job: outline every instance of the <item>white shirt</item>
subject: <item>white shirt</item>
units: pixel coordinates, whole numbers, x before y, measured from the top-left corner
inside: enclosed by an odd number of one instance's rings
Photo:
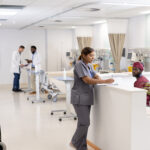
[[[38,52],[34,52],[36,53],[32,54],[32,67],[39,67],[40,69],[40,60],[41,62],[40,57]]]
[[[18,51],[14,51],[12,55],[11,68],[11,72],[14,73],[20,73],[20,69],[21,59],[21,55]]]

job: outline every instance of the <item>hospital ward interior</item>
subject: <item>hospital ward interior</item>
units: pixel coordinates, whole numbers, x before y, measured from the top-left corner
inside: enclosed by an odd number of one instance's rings
[[[150,0],[0,0],[0,104],[0,150],[150,150]]]

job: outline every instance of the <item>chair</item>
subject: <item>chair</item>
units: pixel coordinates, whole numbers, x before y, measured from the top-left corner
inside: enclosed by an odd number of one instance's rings
[[[1,126],[0,129],[0,150],[6,150],[6,145],[2,142],[1,131]]]

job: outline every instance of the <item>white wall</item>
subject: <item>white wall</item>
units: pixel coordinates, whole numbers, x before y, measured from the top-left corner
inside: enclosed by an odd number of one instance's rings
[[[92,47],[95,49],[108,49],[106,48],[110,49],[109,39],[108,36],[108,32],[107,23],[102,23],[104,24],[101,24],[93,26],[93,38]]]
[[[127,28],[128,20],[126,19],[109,19],[107,20],[108,26],[108,32],[111,33],[126,33],[127,32]]]
[[[87,36],[91,37],[93,36],[92,28],[93,30],[92,26],[78,26],[80,27],[76,27],[75,31],[76,35],[76,37],[89,37]]]
[[[23,54],[22,53],[23,58],[29,58],[30,50],[30,46],[32,45],[36,45],[41,56],[42,62],[42,68],[44,68],[45,64],[45,34],[44,30],[0,30],[0,67],[1,71],[0,78],[0,84],[11,84],[13,75],[10,72],[11,60],[13,51],[17,50],[20,45],[24,45],[26,48]],[[24,83],[26,79],[24,76],[25,76],[25,72],[23,70],[21,81],[22,82]]]
[[[146,47],[149,48],[150,48],[150,15],[147,15],[146,18]]]
[[[66,52],[71,51],[72,48],[73,50],[74,41],[73,39],[74,33],[72,29],[65,30],[57,29],[53,30],[48,30],[48,71],[61,71],[65,66],[67,62],[66,61]]]
[[[138,16],[140,17],[136,17],[129,19],[128,28],[127,37],[128,41],[127,39],[127,44],[128,48],[142,48],[144,47],[145,49],[146,45],[146,16]]]

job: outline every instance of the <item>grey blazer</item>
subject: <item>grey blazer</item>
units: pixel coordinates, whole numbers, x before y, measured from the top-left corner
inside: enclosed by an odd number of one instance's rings
[[[94,104],[93,99],[93,85],[86,84],[82,79],[82,77],[88,76],[89,77],[93,78],[96,74],[96,73],[93,68],[91,64],[86,64],[81,60],[79,60],[76,64],[74,70],[74,83],[73,87],[71,91],[71,103],[73,104],[88,105],[92,105]]]

